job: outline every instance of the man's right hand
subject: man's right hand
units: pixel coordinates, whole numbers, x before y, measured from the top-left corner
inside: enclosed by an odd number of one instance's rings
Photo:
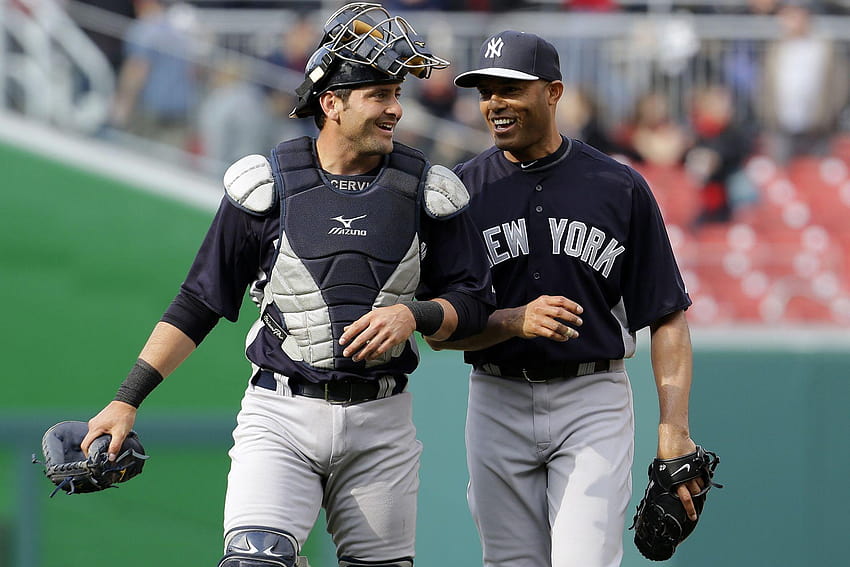
[[[88,423],[88,432],[81,443],[81,448],[84,454],[88,456],[88,449],[94,440],[104,434],[110,434],[112,437],[108,451],[108,457],[110,461],[114,461],[125,439],[134,426],[137,408],[121,401],[112,401],[94,417]]]
[[[435,350],[447,349],[469,351],[481,350],[513,338],[531,339],[541,337],[561,342],[576,338],[580,335],[574,327],[581,326],[583,322],[579,315],[584,311],[579,304],[562,296],[551,296],[543,295],[525,305],[516,307],[499,309],[490,315],[486,329],[480,334],[456,341],[446,342],[433,340],[433,338],[425,337],[429,345]]]
[[[554,296],[542,295],[524,306],[515,308],[511,323],[516,329],[516,336],[526,339],[538,337],[542,337],[561,342],[565,342],[578,337],[579,333],[574,327],[581,326],[583,322],[579,315],[584,311],[582,307],[573,301],[561,296]]]

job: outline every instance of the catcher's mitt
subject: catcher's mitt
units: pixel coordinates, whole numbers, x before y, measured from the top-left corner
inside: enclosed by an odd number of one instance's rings
[[[112,435],[103,435],[95,439],[90,446],[88,458],[84,455],[80,446],[88,431],[88,424],[80,421],[63,421],[49,428],[43,436],[42,447],[44,458],[45,474],[56,486],[50,496],[63,489],[68,494],[95,492],[111,487],[116,483],[125,482],[141,473],[145,460],[149,458],[145,453],[137,434],[132,430],[124,441],[115,461],[108,461],[108,450]]]
[[[643,556],[654,561],[662,561],[670,558],[678,545],[690,535],[698,522],[689,518],[674,488],[680,484],[696,478],[702,478],[704,488],[697,494],[692,496],[697,515],[701,515],[706,498],[706,494],[710,488],[723,486],[711,481],[720,458],[715,454],[697,446],[695,452],[673,459],[654,459],[648,470],[649,482],[644,496],[637,508],[631,529],[635,529],[635,544]]]

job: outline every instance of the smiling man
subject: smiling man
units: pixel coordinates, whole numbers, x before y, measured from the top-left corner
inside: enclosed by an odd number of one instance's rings
[[[420,446],[412,420],[408,378],[419,362],[414,331],[440,339],[459,339],[481,331],[494,304],[485,251],[466,211],[469,196],[457,176],[445,167],[430,164],[420,152],[392,140],[403,110],[398,99],[406,74],[423,78],[449,63],[431,54],[409,24],[375,4],[356,3],[345,6],[327,20],[320,46],[309,60],[293,117],[314,117],[320,134],[282,142],[266,157],[252,154],[234,163],[225,174],[226,195],[180,292],[157,325],[114,400],[90,421],[84,451],[99,434],[112,433],[112,458],[135,422],[137,408],[151,391],[189,356],[222,317],[236,321],[246,288],[259,307],[258,318],[248,335],[246,353],[252,368],[235,429],[224,514],[225,550],[218,567],[293,566],[323,506],[341,567],[409,567],[413,566]]]
[[[688,400],[691,381],[691,343],[684,311],[691,303],[674,259],[661,215],[646,182],[637,172],[579,141],[559,134],[555,109],[564,91],[558,53],[553,45],[534,34],[506,30],[487,39],[481,47],[478,68],[457,76],[456,85],[479,90],[481,110],[495,145],[455,169],[470,191],[470,213],[483,238],[489,255],[498,304],[483,332],[459,341],[427,339],[435,348],[462,349],[471,368],[466,434],[469,475],[468,502],[480,534],[485,567],[615,567],[622,561],[624,520],[631,493],[634,424],[630,386],[623,359],[634,355],[636,331],[650,326],[652,359],[661,410],[657,456],[666,460],[695,452],[688,425]],[[700,492],[699,480],[678,484],[677,493],[690,517],[697,516],[691,495]]]

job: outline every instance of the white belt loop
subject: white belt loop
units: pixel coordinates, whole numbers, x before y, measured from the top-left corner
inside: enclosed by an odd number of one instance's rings
[[[378,383],[379,387],[377,397],[379,399],[389,397],[392,393],[395,387],[396,383],[395,378],[391,376],[383,376],[378,379]]]
[[[289,384],[289,377],[276,373],[273,374],[280,385],[281,394],[286,397],[295,397]]]

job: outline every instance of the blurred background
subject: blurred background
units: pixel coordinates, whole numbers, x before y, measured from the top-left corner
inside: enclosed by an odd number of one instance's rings
[[[0,351],[4,365],[0,405],[0,512],[0,567],[62,567],[215,565],[221,554],[221,515],[231,433],[249,369],[241,347],[255,308],[247,302],[238,324],[222,323],[190,360],[147,400],[136,426],[151,456],[144,475],[117,489],[85,496],[49,496],[52,486],[31,461],[46,427],[65,419],[87,420],[110,400],[152,327],[179,287],[221,196],[221,175],[229,163],[248,153],[267,154],[275,142],[314,131],[312,121],[287,119],[306,59],[316,46],[324,20],[342,1],[0,0],[0,288],[4,312]],[[433,162],[451,166],[490,145],[473,91],[455,89],[451,78],[474,65],[481,42],[496,30],[515,29],[539,33],[559,48],[567,91],[559,107],[561,130],[635,167],[648,179],[660,205],[694,305],[688,313],[694,336],[695,372],[691,417],[694,440],[722,456],[717,479],[727,487],[711,493],[700,527],[668,563],[672,565],[821,566],[847,563],[846,519],[850,375],[850,1],[780,2],[776,0],[574,0],[391,0],[383,5],[406,18],[452,66],[424,81],[406,80],[399,139],[423,150]],[[423,363],[412,379],[418,433],[424,444],[417,566],[480,566],[480,547],[466,507],[463,437],[467,369],[457,353],[432,353],[423,347]],[[654,451],[657,408],[645,335],[640,337],[638,354],[628,364],[635,394],[637,430],[633,507],[640,498]],[[313,567],[336,565],[321,518],[306,548]],[[627,530],[625,567],[648,564],[634,550]]]

